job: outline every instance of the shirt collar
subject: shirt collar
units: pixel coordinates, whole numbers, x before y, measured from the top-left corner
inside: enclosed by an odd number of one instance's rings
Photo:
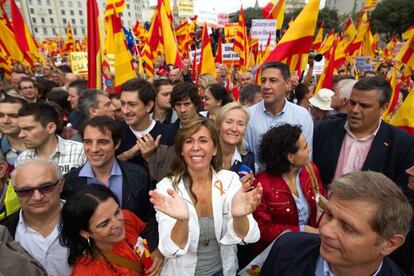
[[[323,264],[323,275],[328,276],[335,276],[335,275],[330,269],[328,262],[321,257]],[[383,262],[382,260],[380,264],[374,273],[373,272],[372,276],[377,276],[382,268]]]
[[[12,149],[10,144],[7,138],[7,136],[4,136],[2,140],[1,138],[1,147],[4,154],[6,154]]]
[[[288,103],[285,97],[284,101],[284,105],[282,110],[274,116],[267,110],[264,104],[264,100],[261,101],[260,106],[264,113],[268,114],[273,117],[276,117],[284,114],[286,111],[288,107]]]
[[[87,161],[83,167],[81,169],[78,176],[81,177],[85,177],[95,179],[95,175],[89,161]],[[110,176],[122,176],[122,171],[116,159],[114,159],[114,160],[111,171]]]
[[[235,149],[234,153],[232,157],[231,163],[232,165],[237,161],[241,163],[242,163],[242,158],[240,152],[239,152],[237,147],[235,147]]]
[[[344,126],[345,131],[346,129],[347,134],[349,134],[353,139],[361,141],[365,141],[371,139],[369,138],[375,137],[379,130],[382,122],[382,121],[380,118],[378,126],[373,133],[361,138],[356,138],[354,134],[352,132],[349,126],[349,124],[347,120],[345,124]]]

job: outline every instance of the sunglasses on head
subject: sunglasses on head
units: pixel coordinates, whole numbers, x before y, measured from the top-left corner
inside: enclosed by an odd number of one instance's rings
[[[29,188],[15,189],[16,194],[20,197],[31,197],[34,193],[36,190],[43,194],[49,193],[53,191],[56,186],[60,181],[62,179],[59,179],[55,182],[48,182],[44,183],[39,186],[31,188]]]

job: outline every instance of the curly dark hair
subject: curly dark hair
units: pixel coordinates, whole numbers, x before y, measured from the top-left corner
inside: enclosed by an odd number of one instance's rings
[[[289,153],[293,154],[297,152],[299,148],[297,143],[302,132],[301,128],[298,126],[293,126],[289,124],[284,124],[272,128],[263,135],[260,145],[259,152],[259,161],[265,166],[265,170],[270,174],[276,176],[280,176],[281,174],[289,171],[291,165],[288,159],[288,155]]]

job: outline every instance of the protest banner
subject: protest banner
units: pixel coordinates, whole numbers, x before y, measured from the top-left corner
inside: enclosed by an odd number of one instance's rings
[[[225,26],[229,21],[229,14],[227,13],[219,13],[218,16],[218,25],[216,25],[220,28],[224,28]]]
[[[180,0],[179,3],[178,7],[178,11],[179,17],[190,17],[194,16],[194,8],[193,1],[191,0]]]
[[[277,23],[275,19],[253,19],[252,21],[252,25],[250,31],[251,37],[254,39],[258,39],[260,47],[265,48],[266,46],[269,35],[271,32],[270,50],[274,49],[276,42],[275,43],[276,37],[276,25]]]
[[[222,46],[222,60],[224,64],[231,64],[236,62],[240,60],[238,53],[234,52],[233,49],[233,43],[223,43]]]
[[[83,74],[88,72],[88,56],[87,52],[71,52],[69,56],[71,65],[72,72],[75,74]]]
[[[374,70],[373,69],[371,62],[371,58],[368,56],[357,56],[355,59],[355,64],[358,71],[358,72],[362,73],[362,72]]]

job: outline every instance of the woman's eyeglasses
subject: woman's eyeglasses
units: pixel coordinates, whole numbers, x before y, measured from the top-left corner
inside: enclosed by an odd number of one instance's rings
[[[52,183],[53,182],[48,182],[44,183],[39,186],[31,188],[29,188],[15,189],[16,194],[20,197],[31,197],[34,193],[36,190],[43,194],[46,194],[52,192],[61,179],[58,179],[56,182]]]

